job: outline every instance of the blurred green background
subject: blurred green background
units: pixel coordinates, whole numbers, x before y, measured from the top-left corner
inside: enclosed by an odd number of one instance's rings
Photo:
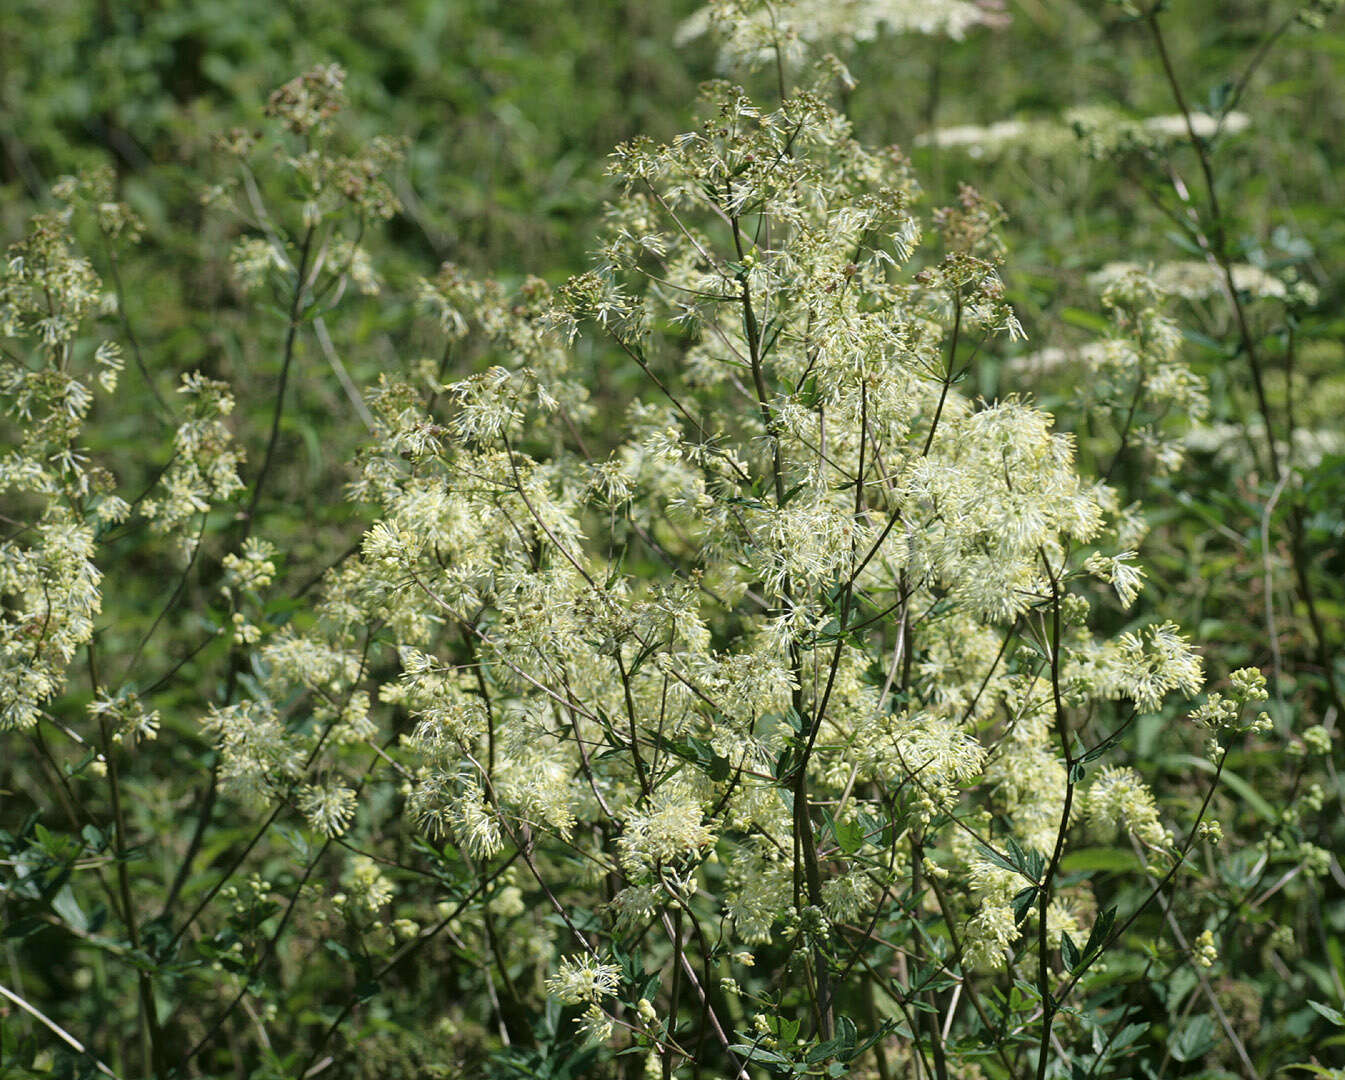
[[[696,3],[637,0],[405,0],[371,4],[315,0],[0,0],[0,240],[15,241],[58,177],[105,163],[115,170],[119,194],[147,223],[140,249],[120,263],[126,314],[158,394],[168,398],[181,373],[197,369],[232,383],[240,401],[234,426],[255,470],[267,440],[285,322],[244,299],[230,280],[227,254],[240,223],[203,205],[202,195],[229,167],[212,145],[217,133],[258,127],[268,93],[313,63],[341,63],[352,104],[341,125],[351,145],[380,133],[406,139],[409,152],[394,181],[403,210],[365,242],[386,284],[380,297],[349,296],[327,321],[354,384],[367,387],[443,347],[414,305],[415,283],[447,260],[512,284],[533,273],[556,283],[588,266],[605,197],[604,160],[616,142],[643,132],[663,140],[693,124],[698,83],[720,74],[713,40],[674,42]],[[1315,301],[1292,312],[1257,306],[1253,331],[1273,360],[1267,393],[1278,416],[1294,404],[1297,426],[1316,440],[1296,461],[1293,494],[1267,510],[1272,484],[1239,449],[1247,433],[1258,439],[1246,366],[1221,297],[1176,304],[1193,367],[1211,383],[1213,434],[1173,478],[1134,468],[1117,485],[1155,509],[1145,557],[1153,583],[1138,618],[1175,618],[1207,651],[1212,676],[1273,659],[1262,616],[1267,565],[1276,562],[1283,691],[1271,707],[1284,740],[1311,724],[1341,725],[1327,671],[1345,681],[1345,348],[1345,28],[1338,17],[1317,28],[1291,21],[1300,4],[1249,0],[1173,0],[1164,18],[1174,66],[1192,108],[1219,111],[1250,70],[1238,107],[1249,125],[1214,142],[1211,153],[1233,257],[1315,290]],[[1016,358],[1046,347],[1076,348],[1106,325],[1089,275],[1116,259],[1148,264],[1203,257],[1187,225],[1205,207],[1196,155],[1180,143],[1096,152],[1062,118],[1067,110],[1099,106],[1136,120],[1177,111],[1151,41],[1116,3],[1008,0],[1001,25],[972,29],[963,40],[887,33],[843,53],[858,83],[845,102],[864,142],[897,144],[914,159],[930,207],[944,205],[967,182],[1003,204],[1008,214],[1006,284],[1031,339],[981,356],[972,388],[987,396],[1032,393],[1078,434],[1085,469],[1105,464],[1113,432],[1089,430],[1088,390],[1066,369],[1042,376]],[[1310,997],[1342,1003],[1345,879],[1338,864],[1316,887],[1293,881],[1247,919],[1248,978],[1220,988],[1253,1032],[1248,1038],[1267,1077],[1288,1062],[1340,1053],[1335,1027],[1303,1004]],[[320,349],[305,338],[284,417],[267,536],[285,548],[288,589],[309,578],[359,537],[366,516],[335,497],[366,434]],[[145,658],[152,670],[184,665],[156,703],[180,738],[159,748],[161,781],[138,792],[136,831],[147,836],[180,827],[187,782],[205,758],[195,718],[216,693],[224,642],[189,653],[212,602],[212,581],[195,578]],[[139,490],[172,443],[137,373],[128,371],[117,409],[102,409],[89,436],[130,490]],[[120,561],[107,587],[116,622],[101,629],[110,649],[136,642],[163,608],[169,577],[131,532],[113,543]],[[1242,750],[1229,771],[1242,779],[1218,806],[1226,828],[1254,837],[1295,794],[1268,745]],[[371,1012],[363,1076],[415,1075],[414,998],[401,1014]],[[1058,136],[973,154],[921,136],[952,127],[1007,122],[1054,124]],[[1150,724],[1137,746],[1175,799],[1191,796],[1189,759]],[[617,408],[634,376],[625,361],[582,342],[599,404]],[[20,754],[5,761],[6,825],[16,829],[34,803],[35,767]],[[1316,844],[1341,851],[1338,774],[1329,760],[1317,778],[1331,794],[1308,827]],[[1291,588],[1285,515],[1301,513],[1313,617]],[[10,964],[37,975],[61,964],[71,943],[43,939],[10,948]],[[69,995],[58,1018],[84,1031],[104,1023],[105,998]],[[1296,926],[1301,945],[1283,974],[1268,957],[1262,928]],[[112,267],[94,232],[88,247],[100,274]],[[1198,1062],[1172,1067],[1192,1076],[1228,1071],[1223,1058],[1202,1074]],[[775,78],[764,72],[754,90],[770,100]]]

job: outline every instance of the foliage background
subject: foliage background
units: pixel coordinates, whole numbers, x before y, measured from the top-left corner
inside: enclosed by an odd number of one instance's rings
[[[535,273],[556,284],[587,267],[608,185],[602,171],[612,145],[641,132],[665,139],[688,125],[697,83],[718,73],[710,41],[674,45],[677,27],[696,5],[618,0],[412,0],[380,5],[259,0],[6,0],[0,25],[0,237],[15,239],[61,175],[109,163],[120,195],[147,223],[142,247],[122,264],[124,308],[157,395],[167,397],[181,372],[199,369],[236,387],[235,434],[259,461],[272,414],[283,323],[263,320],[231,284],[225,254],[238,226],[201,206],[202,182],[221,171],[213,133],[255,126],[268,93],[292,73],[332,60],[348,69],[354,142],[378,132],[405,136],[410,150],[395,183],[404,210],[367,243],[389,286],[379,299],[349,298],[331,320],[332,335],[357,386],[438,347],[410,306],[415,280],[446,260],[513,282]],[[1296,371],[1275,370],[1267,388],[1277,417],[1293,403],[1300,428],[1319,432],[1327,452],[1301,466],[1292,494],[1272,503],[1268,477],[1239,453],[1195,453],[1175,477],[1131,476],[1130,491],[1162,509],[1145,552],[1151,579],[1144,616],[1179,621],[1205,650],[1212,675],[1275,661],[1264,614],[1269,586],[1282,672],[1270,707],[1283,742],[1315,723],[1337,728],[1345,619],[1345,262],[1345,94],[1345,34],[1338,18],[1319,29],[1292,26],[1255,69],[1240,107],[1252,117],[1248,132],[1218,145],[1218,183],[1239,258],[1310,280],[1319,299],[1295,317]],[[1181,226],[1183,185],[1200,203],[1196,158],[1181,146],[1153,161],[1022,150],[978,157],[921,144],[917,136],[940,127],[1058,116],[1071,107],[1103,104],[1140,118],[1175,111],[1152,42],[1113,5],[1065,0],[1012,0],[1003,29],[971,31],[965,40],[887,35],[847,57],[858,84],[847,102],[862,140],[906,148],[935,207],[970,182],[1008,210],[1006,282],[1031,342],[984,356],[970,377],[987,398],[1026,390],[1080,433],[1083,460],[1105,466],[1109,432],[1090,432],[1086,393],[1067,373],[1039,380],[1011,363],[1016,353],[1085,342],[1100,326],[1090,274],[1117,258],[1143,263],[1191,258],[1198,249]],[[1345,874],[1334,857],[1326,877],[1293,876],[1259,903],[1228,901],[1240,963],[1219,984],[1227,1008],[1241,1010],[1256,1067],[1267,1077],[1297,1061],[1345,1061],[1340,1029],[1306,1001],[1345,1002]],[[268,535],[286,550],[284,585],[294,592],[359,538],[363,525],[353,507],[331,498],[364,434],[323,352],[305,340],[284,417]],[[143,657],[151,671],[185,665],[160,707],[169,733],[153,751],[164,758],[134,793],[132,832],[182,850],[207,748],[194,719],[217,692],[225,643],[208,643],[213,581],[191,577]],[[359,1058],[339,1063],[346,1075],[472,1075],[483,1018],[457,1006],[472,990],[417,969],[393,973],[404,995],[383,995],[360,1014]],[[93,1033],[136,1024],[126,985],[81,961],[76,937],[27,922],[48,907],[5,891],[6,970],[66,1028]],[[1167,17],[1174,64],[1194,105],[1216,107],[1293,5],[1245,0],[1175,0]],[[1228,315],[1216,300],[1182,311],[1189,361],[1211,384],[1214,425],[1255,429],[1248,377]],[[153,627],[174,585],[162,559],[127,537],[118,550],[99,648],[126,653]],[[130,370],[117,407],[98,414],[92,447],[137,491],[172,444],[147,386]],[[1269,745],[1251,743],[1231,760],[1218,812],[1230,835],[1273,829],[1301,792]],[[0,812],[13,856],[29,850],[52,783],[39,747],[10,733],[0,774]],[[1155,718],[1140,728],[1134,752],[1175,801],[1188,791],[1195,743]],[[65,1065],[19,1011],[5,1016],[0,1068],[15,1076],[58,1074]],[[1314,843],[1337,853],[1345,840],[1335,763],[1313,765],[1327,802],[1304,826]],[[607,374],[594,395],[615,411],[638,374],[623,357],[586,344]],[[333,1000],[318,971],[277,1002],[302,1027]],[[1165,1075],[1217,1075],[1240,1066],[1216,1049],[1143,1064]],[[1292,585],[1289,514],[1302,514],[1305,567],[1319,627]],[[204,865],[251,836],[250,822],[225,820]],[[256,870],[279,880],[290,871],[285,845],[257,852]],[[1268,317],[1256,327],[1275,356],[1285,356],[1285,320]],[[1276,951],[1267,936],[1276,925],[1292,926],[1298,944]]]

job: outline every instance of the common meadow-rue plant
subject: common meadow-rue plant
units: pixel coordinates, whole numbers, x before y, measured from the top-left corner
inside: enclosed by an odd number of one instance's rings
[[[1072,442],[1027,401],[972,402],[957,386],[975,352],[1021,333],[1000,279],[999,208],[973,191],[922,221],[916,182],[899,152],[866,150],[816,91],[761,108],[728,83],[707,88],[707,120],[666,146],[640,139],[618,148],[610,168],[618,186],[596,268],[554,291],[534,280],[516,298],[447,268],[420,291],[450,339],[484,336],[493,366],[447,383],[427,364],[411,382],[387,378],[371,398],[379,435],[350,494],[379,508],[359,556],[328,575],[308,629],[282,630],[257,654],[263,694],[214,721],[226,779],[243,794],[292,788],[303,769],[321,775],[297,803],[313,831],[338,840],[360,832],[361,744],[377,746],[378,722],[340,738],[342,702],[361,691],[408,718],[401,738],[379,752],[397,777],[406,823],[436,855],[492,885],[504,871],[534,904],[497,919],[490,901],[452,921],[491,955],[502,1038],[536,994],[515,977],[531,971],[572,1015],[592,1071],[618,1068],[611,1051],[639,1051],[663,1077],[706,1065],[727,1073],[921,1069],[940,1076],[985,1053],[1011,1074],[1059,1070],[1070,1059],[1105,1065],[1112,1052],[1099,1017],[1079,1011],[1132,922],[1178,879],[1205,815],[1200,805],[1169,825],[1137,772],[1103,763],[1137,718],[1202,691],[1202,663],[1178,628],[1167,623],[1106,637],[1087,629],[1103,583],[1128,607],[1142,578],[1116,540],[1122,520],[1112,489],[1075,471]],[[612,341],[648,379],[617,430],[604,426],[573,371],[580,333]],[[1063,871],[1076,845],[1120,831],[1138,844],[1141,892],[1134,897]],[[323,738],[289,743],[284,732],[312,726]],[[364,690],[383,655],[395,669]]]
[[[274,91],[265,131],[235,130],[218,141],[232,175],[205,195],[239,226],[226,260],[239,294],[278,332],[274,398],[246,454],[230,386],[206,373],[184,374],[144,489],[125,492],[84,439],[91,415],[114,393],[134,327],[75,237],[79,219],[107,243],[135,241],[141,229],[106,174],[74,179],[13,250],[0,282],[4,398],[16,446],[4,460],[3,726],[39,759],[50,782],[21,831],[4,835],[8,936],[58,955],[40,986],[0,983],[27,1029],[3,1044],[31,1075],[308,1076],[1121,1078],[1209,1061],[1251,1080],[1263,1075],[1244,1039],[1258,1019],[1223,951],[1270,895],[1332,869],[1309,824],[1327,798],[1305,767],[1332,752],[1331,720],[1289,736],[1293,796],[1254,838],[1228,834],[1212,812],[1222,780],[1258,794],[1227,768],[1231,752],[1278,737],[1265,673],[1241,667],[1211,686],[1189,631],[1143,606],[1152,566],[1134,475],[1179,478],[1210,392],[1184,359],[1173,300],[1202,301],[1231,278],[1241,297],[1284,302],[1294,284],[1217,257],[1196,267],[1108,266],[1099,277],[1102,339],[1079,352],[1076,408],[1097,426],[1076,437],[1024,392],[978,399],[968,377],[988,355],[1030,349],[1004,279],[1013,272],[999,204],[965,184],[951,206],[929,210],[906,155],[863,145],[830,98],[845,69],[795,56],[770,103],[725,80],[705,86],[700,125],[666,142],[637,137],[616,148],[595,266],[563,283],[483,281],[448,263],[404,292],[437,339],[434,356],[393,358],[372,387],[354,383],[325,321],[348,291],[389,294],[365,235],[396,212],[397,143],[343,141],[344,71],[322,64]],[[359,541],[291,581],[289,530],[275,504],[291,376],[307,363],[330,375],[368,435],[345,492]],[[171,570],[167,596],[135,634],[105,620],[104,599],[141,544]],[[764,16],[822,18],[812,5],[723,5],[714,17],[760,43]],[[903,5],[853,5],[852,37],[898,24]],[[163,625],[184,636],[166,671],[142,665]],[[191,797],[164,798],[155,777],[188,771]],[[1146,759],[1164,726],[1185,752]],[[1272,926],[1264,948],[1292,949],[1292,926]]]

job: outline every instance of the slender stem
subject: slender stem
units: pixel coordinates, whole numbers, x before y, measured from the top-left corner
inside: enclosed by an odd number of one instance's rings
[[[683,912],[679,906],[673,915],[673,935],[674,953],[672,965],[672,981],[670,991],[669,1015],[667,1025],[668,1036],[675,1041],[681,989],[683,954],[682,926]],[[663,1080],[671,1080],[673,1061],[671,1053],[664,1053],[661,1070]]]
[[[119,260],[106,230],[100,230],[103,240],[104,250],[108,260],[109,270],[117,303],[117,312],[123,331],[131,348],[135,363],[145,385],[155,403],[161,422],[171,417],[172,412],[155,385],[146,365],[141,347],[125,308],[125,292],[120,273]]]
[[[1063,753],[1066,778],[1065,795],[1053,851],[1038,890],[1038,988],[1042,1002],[1043,1014],[1036,1072],[1036,1080],[1044,1080],[1047,1066],[1054,1021],[1062,1001],[1052,996],[1050,982],[1048,912],[1052,896],[1054,879],[1058,871],[1069,826],[1075,787],[1069,725],[1060,684],[1061,601],[1059,577],[1043,550],[1041,556],[1049,577],[1052,591],[1050,673],[1057,732]]]
[[[1252,77],[1268,56],[1276,43],[1297,21],[1298,11],[1294,10],[1267,36],[1250,61],[1230,93],[1219,121],[1218,131],[1221,131],[1229,115],[1235,110],[1248,86]]]
[[[1243,350],[1247,355],[1258,405],[1266,430],[1271,471],[1277,477],[1280,471],[1279,455],[1275,444],[1273,423],[1266,393],[1262,362],[1233,279],[1232,267],[1227,250],[1227,229],[1220,203],[1211,160],[1205,143],[1196,133],[1190,109],[1172,63],[1155,9],[1145,19],[1159,56],[1164,73],[1186,128],[1189,141],[1197,157],[1204,184],[1211,217],[1212,255],[1223,273],[1225,289],[1234,311]]]
[[[1261,1075],[1252,1062],[1244,1044],[1233,1027],[1214,990],[1199,963],[1192,963],[1192,969],[1206,998],[1245,1071],[1247,1080],[1261,1080]],[[1167,898],[1159,892],[1157,899],[1175,942],[1188,962],[1192,959],[1193,950],[1182,930]],[[1130,843],[1143,864],[1142,850],[1132,835]],[[1153,881],[1152,875],[1146,875],[1152,887]]]
[[[377,982],[417,952],[437,936],[488,888],[490,884],[506,871],[523,852],[521,847],[486,877],[437,924],[419,935],[400,949],[380,968],[373,974],[372,981]],[[359,1002],[359,998],[352,995],[315,1042],[303,1065],[295,1074],[296,1080],[302,1080],[307,1077],[328,1043]]]
[[[938,994],[931,988],[927,993],[928,1009],[922,1012],[927,1030],[937,1080],[949,1080],[945,1050],[938,1022]],[[922,839],[913,832],[910,839],[911,851],[911,892],[913,897],[919,896],[923,887],[923,870],[924,852]],[[913,915],[917,928],[917,933],[913,948],[917,962],[922,966],[926,961],[923,930],[919,925],[918,912]]]
[[[87,1048],[73,1036],[44,1013],[16,993],[0,984],[0,995],[25,1012],[36,1019],[78,1053],[92,1056]],[[117,1080],[117,1074],[99,1059],[93,1058],[95,1068],[104,1075]]]
[[[132,949],[139,953],[142,945],[130,884],[125,819],[121,798],[117,753],[111,739],[106,717],[100,719],[109,790],[113,812],[116,874],[123,919]],[[146,1076],[159,1077],[164,1074],[163,1046],[152,982],[148,970],[137,970],[137,981],[140,1004],[146,1029],[146,1039],[144,1047],[144,1063]]]
[[[632,757],[643,796],[648,799],[652,791],[651,782],[640,752],[636,712],[629,675],[618,645],[616,655],[616,660],[622,684],[630,732]]]
[[[770,393],[765,380],[761,334],[748,273],[741,268],[736,275],[741,290],[744,330],[749,352],[751,372],[758,406],[767,435],[771,442],[773,484],[777,509],[785,504],[785,482],[780,443]],[[805,749],[791,775],[796,856],[800,859],[810,907],[821,908],[823,902],[821,873],[810,810],[807,782],[807,761],[821,725],[820,714],[810,722]],[[830,979],[826,954],[819,939],[813,946],[816,986],[814,1002],[819,1035],[825,1041],[832,1033]],[[802,664],[797,643],[790,641],[790,656],[795,685],[794,709],[802,723]],[[730,221],[735,248],[740,264],[746,255],[739,217],[732,214]],[[794,607],[790,584],[787,577],[780,590],[786,612]],[[838,651],[844,642],[838,641]]]
[[[300,261],[295,271],[295,284],[290,304],[288,324],[284,346],[279,385],[274,406],[268,442],[261,467],[246,512],[244,530],[244,539],[250,536],[255,520],[255,514],[272,467],[277,446],[287,387],[293,360],[303,305],[308,283],[307,278],[316,226],[309,226],[301,243]]]
[[[1282,469],[1272,415],[1266,394],[1263,363],[1233,279],[1232,265],[1227,249],[1225,223],[1220,206],[1208,149],[1195,132],[1190,111],[1173,67],[1159,23],[1156,6],[1145,18],[1175,101],[1184,119],[1188,137],[1201,168],[1212,218],[1212,255],[1223,274],[1225,290],[1233,310],[1242,348],[1247,357],[1258,407],[1266,433],[1267,450],[1273,478],[1279,479]],[[1345,704],[1334,672],[1334,658],[1317,607],[1308,573],[1304,536],[1305,526],[1300,508],[1295,504],[1288,517],[1293,568],[1298,589],[1307,610],[1319,660],[1324,672],[1329,694],[1338,711],[1345,711]],[[1280,27],[1253,61],[1237,90],[1239,97],[1251,73],[1274,41],[1286,28]]]

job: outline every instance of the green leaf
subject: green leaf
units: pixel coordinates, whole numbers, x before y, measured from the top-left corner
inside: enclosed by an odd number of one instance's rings
[[[1169,231],[1164,234],[1170,242],[1188,254],[1201,259],[1204,253],[1198,244],[1185,235],[1174,231]]]
[[[751,1062],[769,1066],[781,1067],[787,1070],[791,1065],[790,1060],[776,1052],[768,1049],[742,1044],[734,1044],[729,1047],[730,1051]]]
[[[1139,863],[1133,852],[1117,848],[1092,847],[1070,852],[1063,857],[1059,867],[1066,874],[1087,873],[1099,871],[1124,873],[1134,870]]]
[[[1105,334],[1109,329],[1109,323],[1105,318],[1093,312],[1071,307],[1063,309],[1060,314],[1061,319],[1068,324],[1101,334]]]
[[[1079,950],[1067,932],[1062,932],[1061,945],[1061,954],[1067,968],[1072,971],[1079,965],[1081,957]]]
[[[661,642],[656,639],[650,641],[636,656],[627,672],[627,678],[633,678],[651,655],[666,643]]]
[[[979,845],[981,854],[987,859],[996,865],[1003,869],[1018,872],[1019,868],[1016,864],[1000,854],[988,845],[983,843]]]
[[[844,853],[851,856],[862,847],[865,841],[866,835],[865,829],[858,821],[852,820],[834,822],[833,830],[838,843]]]
[[[1038,888],[1034,885],[1019,891],[1013,899],[1012,904],[1015,920],[1015,925],[1021,924],[1028,916],[1037,896]]]
[[[70,886],[66,885],[53,897],[51,905],[56,914],[60,916],[65,923],[81,933],[87,933],[89,929],[88,921]]]
[[[1168,1041],[1169,1051],[1174,1059],[1181,1062],[1189,1062],[1197,1060],[1210,1051],[1215,1045],[1214,1032],[1214,1021],[1207,1013],[1190,1018],[1173,1032]]]
[[[1128,1046],[1140,1037],[1151,1025],[1147,1022],[1129,1024],[1120,1031],[1112,1041],[1111,1054],[1115,1055],[1120,1050]]]
[[[838,1035],[847,1051],[853,1049],[857,1040],[857,1027],[849,1017],[842,1015],[837,1020]]]
[[[883,1022],[879,1027],[849,1049],[844,1056],[848,1060],[853,1060],[866,1052],[878,1041],[897,1029],[898,1025],[893,1021],[889,1020]]]
[[[1187,328],[1183,328],[1181,332],[1185,339],[1201,346],[1217,354],[1224,354],[1226,350],[1221,343],[1209,336],[1198,331]]]
[[[1104,946],[1110,934],[1115,921],[1117,910],[1116,906],[1111,906],[1101,913],[1091,930],[1083,951],[1083,957],[1087,959]]]
[[[1345,1013],[1332,1007],[1316,1001],[1309,1000],[1308,1005],[1319,1014],[1337,1026],[1345,1027]]]
[[[1118,743],[1125,734],[1129,725],[1123,725],[1098,744],[1088,750],[1078,758],[1078,764],[1086,764],[1101,756]]]
[[[843,1046],[842,1040],[838,1038],[833,1038],[817,1045],[805,1056],[805,1064],[812,1065],[817,1065],[837,1055]]]

